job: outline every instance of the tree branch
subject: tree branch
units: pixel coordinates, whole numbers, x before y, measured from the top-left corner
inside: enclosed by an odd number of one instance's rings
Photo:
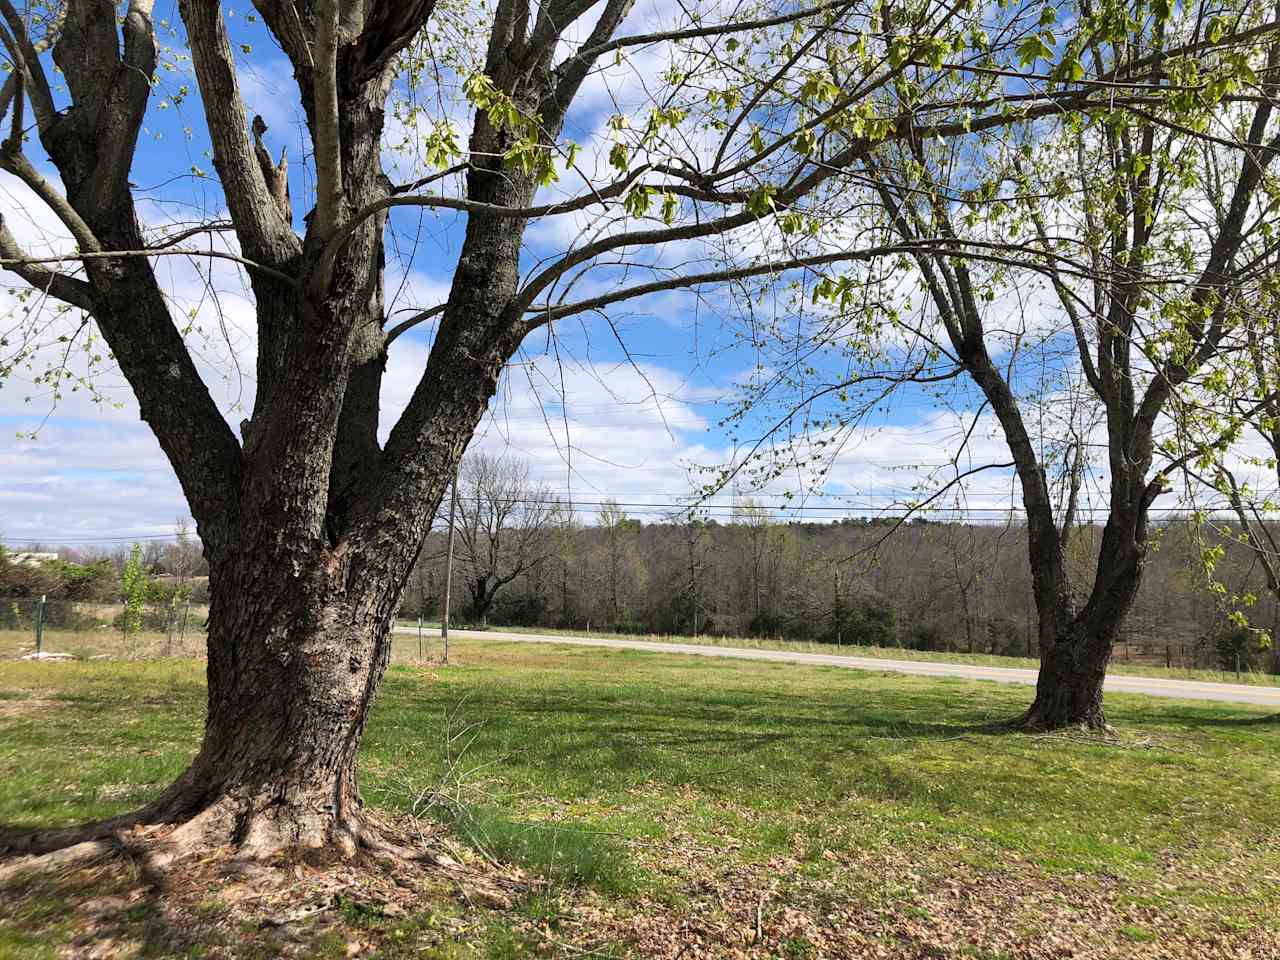
[[[583,48],[556,67],[557,73],[565,73],[575,61],[584,61],[589,65],[600,57],[619,49],[668,41],[675,41],[725,35],[765,29],[790,23],[831,12],[839,11],[854,6],[856,0],[833,0],[779,16],[747,21],[730,21],[680,30],[653,32],[586,44]]]
[[[0,266],[4,266],[35,288],[68,304],[90,312],[93,308],[91,287],[86,281],[41,267],[23,251],[0,214]]]
[[[866,553],[874,553],[917,513],[942,496],[950,489],[969,477],[991,469],[1003,469],[1016,468],[1016,462],[987,464],[959,473],[931,495],[921,502],[909,506],[884,535],[868,547],[842,558],[839,562],[844,563]]]
[[[101,244],[91,229],[63,195],[37,171],[18,146],[7,139],[0,147],[0,167],[16,176],[41,199],[66,227],[81,250],[88,256],[101,250]]]
[[[732,281],[814,266],[874,259],[895,254],[919,255],[948,253],[968,259],[1015,265],[1045,274],[1048,268],[1035,263],[1024,263],[981,250],[1022,250],[1022,246],[957,240],[946,241],[919,239],[881,245],[861,250],[843,251],[796,258],[789,260],[680,276],[638,285],[567,305],[529,305],[524,309],[538,318],[528,322],[526,332],[564,317],[653,293],[710,283]],[[957,243],[971,249],[959,254],[955,248]]]
[[[194,258],[209,258],[226,260],[242,265],[252,272],[261,272],[287,285],[298,287],[299,283],[294,277],[227,251],[178,249],[163,247],[123,250],[107,250],[81,251],[42,257],[0,258],[0,266],[9,267],[25,266],[65,262],[69,260],[90,261],[168,256],[186,256]]]
[[[1070,321],[1082,367],[1088,382],[1100,399],[1107,396],[1107,389],[1100,378],[1093,362],[1084,324],[1076,305],[1074,293],[1067,288],[1051,261],[1049,267],[1049,277],[1059,301]],[[1042,215],[1033,201],[1026,207],[1040,241],[1048,252],[1050,248],[1050,240]],[[1021,163],[1015,156],[1014,163],[1016,171],[1030,184]]]
[[[321,237],[328,238],[334,234],[339,224],[343,191],[343,177],[339,128],[337,78],[339,0],[319,0],[317,11],[316,37],[314,47],[315,68],[313,72],[314,102],[314,149],[317,184],[316,188],[315,227]]]
[[[591,47],[598,47],[611,36],[633,7],[635,0],[608,0],[588,38],[585,52],[570,58],[556,68],[554,86],[541,111],[548,126],[558,130],[574,98],[599,54],[591,53]]]
[[[809,174],[772,194],[775,209],[783,209],[812,193],[818,186],[864,158],[883,143],[893,140],[910,140],[915,142],[964,136],[1062,112],[1067,108],[1059,101],[1023,109],[1014,114],[1003,111],[969,122],[958,120],[917,127],[911,114],[901,114],[883,138],[858,137],[826,163],[814,167]],[[756,221],[759,217],[748,209],[694,224],[611,234],[570,252],[529,280],[512,310],[518,314],[528,309],[537,295],[566,271],[611,250],[629,246],[652,245],[700,238],[724,233]],[[1081,93],[1075,107],[1082,107],[1088,100],[1088,93]]]
[[[274,201],[262,176],[247,131],[247,123],[230,45],[222,18],[220,4],[214,0],[179,0],[179,7],[187,32],[201,97],[206,106],[207,124],[214,147],[214,159],[241,248],[251,260],[279,269],[301,252],[301,244]]]
[[[417,325],[443,313],[447,306],[447,302],[425,310],[421,311],[394,326],[387,331],[385,341],[387,347],[400,336]]]
[[[47,76],[39,61],[39,55],[49,44],[48,38],[39,45],[33,43],[27,31],[26,25],[10,0],[0,0],[0,12],[7,24],[12,35],[0,32],[4,45],[9,52],[18,70],[26,78],[26,90],[40,130],[47,130],[57,118]]]

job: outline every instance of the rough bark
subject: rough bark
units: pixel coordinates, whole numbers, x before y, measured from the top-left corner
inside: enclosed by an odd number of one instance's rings
[[[167,841],[177,852],[228,843],[255,857],[289,845],[332,846],[345,853],[375,841],[361,808],[355,770],[360,740],[388,660],[392,618],[416,554],[456,463],[519,339],[503,336],[497,308],[476,338],[463,315],[444,320],[450,331],[433,352],[424,414],[432,437],[412,455],[412,501],[391,504],[375,495],[395,486],[377,441],[379,393],[385,357],[382,217],[354,224],[337,251],[311,223],[302,239],[292,231],[284,164],[271,164],[263,124],[247,125],[219,3],[181,0],[214,148],[214,158],[243,251],[275,273],[249,272],[257,299],[260,339],[256,401],[239,444],[197,374],[148,261],[134,256],[90,261],[83,295],[182,483],[210,563],[208,712],[202,745],[190,767],[156,802],[134,815],[76,833],[27,839],[28,849],[102,835],[125,824],[176,824]],[[42,121],[40,138],[66,186],[65,215],[91,250],[139,250],[145,246],[126,176],[149,94],[156,53],[148,3],[135,0],[121,28],[111,2],[76,0],[54,55],[66,75],[73,106]],[[376,34],[345,37],[336,74],[340,217],[387,196],[379,155],[390,58],[424,22],[431,4],[396,5],[370,0],[360,9]],[[513,276],[519,233],[501,245],[490,273]],[[317,122],[311,78],[299,70],[299,89],[310,123]],[[3,156],[8,168],[28,173],[17,143]],[[463,359],[471,354],[489,358],[479,378]],[[306,13],[296,26],[308,38],[315,29]]]
[[[1075,632],[1056,642],[1042,653],[1034,701],[1019,721],[1019,725],[1029,730],[1056,730],[1074,727],[1093,730],[1105,729],[1107,725],[1103,702],[1103,687],[1112,641]]]
[[[321,549],[312,568],[300,571],[277,566],[276,558],[250,553],[224,559],[211,568],[212,600],[209,619],[208,716],[202,747],[190,767],[151,809],[155,820],[184,823],[182,841],[232,843],[248,854],[269,853],[284,845],[335,846],[350,853],[367,831],[356,780],[356,755],[375,692],[389,660],[392,616],[399,596],[399,584],[370,582],[351,586],[342,550]]]

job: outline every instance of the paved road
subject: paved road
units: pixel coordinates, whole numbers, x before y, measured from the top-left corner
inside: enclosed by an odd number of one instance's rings
[[[1036,670],[923,661],[883,659],[837,655],[679,643],[464,630],[454,630],[451,635],[464,638],[595,647],[838,667],[926,676],[953,677],[1035,685]],[[1258,704],[1280,709],[1280,688],[1200,681],[1190,681],[1112,674],[1107,677],[1105,688],[1109,691],[1173,698]],[[399,627],[399,632],[416,633],[415,627]]]

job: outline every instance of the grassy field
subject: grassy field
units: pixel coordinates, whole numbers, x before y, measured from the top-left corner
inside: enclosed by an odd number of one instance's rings
[[[146,631],[131,634],[127,640],[123,639],[118,628],[104,626],[88,630],[47,629],[43,632],[42,651],[68,654],[82,660],[95,658],[128,659],[152,659],[164,656],[190,657],[203,656],[205,639],[204,631],[196,627],[187,630],[185,635],[175,635],[172,639],[163,633]],[[30,629],[18,630],[0,630],[0,661],[14,659],[35,652],[34,634]]]
[[[997,667],[1037,669],[1040,661],[1033,658],[937,651],[919,651],[905,648],[856,645],[843,645],[753,637],[691,636],[656,634],[622,634],[522,627],[492,626],[494,632],[574,637],[588,636],[601,638],[732,647],[945,663],[955,663]],[[1243,670],[1239,675],[1232,671],[1179,667],[1168,668],[1159,664],[1113,662],[1108,669],[1113,673],[1174,679],[1280,686],[1280,676],[1258,671]],[[423,623],[424,638],[438,651],[440,623]],[[416,628],[416,621],[402,620],[401,626]],[[481,629],[474,627],[458,627],[465,630]]]
[[[365,800],[389,817],[415,817],[477,862],[518,866],[546,883],[509,902],[483,903],[446,884],[421,881],[399,900],[384,887],[344,887],[308,925],[274,926],[245,907],[243,887],[225,880],[195,885],[179,921],[157,926],[145,876],[119,866],[66,878],[18,880],[0,895],[0,956],[43,958],[109,943],[102,956],[277,956],[296,949],[315,956],[530,956],[1036,958],[1090,957],[1249,958],[1280,956],[1280,722],[1259,709],[1115,695],[1107,699],[1116,737],[1037,737],[993,732],[990,724],[1025,707],[1025,688],[810,667],[457,639],[450,667],[395,665],[377,705],[361,757]],[[65,824],[125,811],[147,800],[181,770],[197,743],[205,697],[201,662],[169,659],[148,662],[0,663],[0,824],[23,827]],[[321,873],[299,864],[301,886]]]
[[[951,652],[919,651],[902,648],[796,642],[768,638],[660,635],[629,635],[595,632],[588,635],[595,637],[789,651],[891,659],[954,663],[1013,668],[1038,668],[1037,659]],[[167,656],[203,656],[204,633],[196,626],[180,638],[170,639],[163,633],[144,632],[131,638],[127,645],[123,644],[118,630],[105,627],[90,631],[45,630],[43,649],[71,654],[82,659],[127,655],[134,660]],[[1240,674],[1206,669],[1168,668],[1159,665],[1112,662],[1111,673],[1176,679],[1280,686],[1280,676],[1246,670]],[[424,624],[421,657],[417,638],[412,634],[396,634],[393,659],[403,663],[424,659],[440,659],[442,648],[438,623]],[[31,631],[0,630],[0,660],[12,659],[35,650]],[[493,627],[493,631],[545,635],[584,636],[581,632],[515,627]],[[402,620],[403,627],[416,627],[416,621]]]

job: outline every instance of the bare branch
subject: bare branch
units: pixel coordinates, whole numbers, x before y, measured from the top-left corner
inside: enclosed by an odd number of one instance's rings
[[[988,470],[1016,468],[1018,464],[1012,462],[986,464],[957,474],[939,489],[921,502],[909,506],[884,535],[867,548],[862,549],[844,558],[840,562],[847,562],[867,553],[874,553],[916,514],[941,497],[950,489],[960,484],[969,477]]]
[[[560,126],[581,85],[599,55],[590,53],[591,48],[598,47],[612,35],[633,7],[635,0],[608,0],[585,44],[588,50],[569,59],[556,68],[556,81],[548,103],[544,104],[542,112],[550,125],[556,128]]]
[[[235,227],[231,221],[217,221],[203,224],[162,237],[148,249],[157,250],[169,247],[201,234],[234,231]]]
[[[1067,288],[1052,261],[1049,261],[1049,277],[1060,304],[1070,320],[1080,359],[1087,381],[1099,397],[1105,397],[1108,389],[1099,376],[1092,359],[1090,347],[1085,332],[1084,323],[1078,309],[1074,292]],[[1048,252],[1050,248],[1050,238],[1038,206],[1032,201],[1026,207],[1039,239]],[[1026,179],[1022,163],[1015,157],[1015,169]]]
[[[85,254],[90,255],[101,250],[101,245],[93,232],[65,197],[47,180],[39,173],[18,146],[7,139],[0,147],[0,167],[22,180],[50,209],[67,228],[78,245]]]
[[[387,331],[385,342],[388,346],[401,335],[416,326],[430,319],[443,313],[448,303],[443,303],[429,309],[421,311],[395,325]]]
[[[397,195],[411,192],[451,175],[464,172],[469,168],[467,163],[458,163],[447,168],[409,183],[393,186],[390,192]]]
[[[194,258],[217,259],[225,260],[239,264],[251,271],[263,273],[285,284],[296,287],[300,284],[295,278],[273,268],[229,252],[210,249],[203,250],[163,247],[128,250],[106,250],[82,251],[44,257],[0,258],[0,265],[8,268],[74,261],[108,260],[130,258],[146,258],[164,256],[185,256]]]
[[[317,184],[316,189],[315,225],[320,237],[329,237],[335,232],[339,224],[343,191],[343,177],[339,128],[339,106],[337,84],[338,26],[339,0],[321,0],[317,7],[314,52],[315,68],[313,72],[314,102],[314,147]]]
[[[250,259],[278,268],[300,252],[301,246],[290,225],[285,222],[263,178],[251,145],[232,52],[223,21],[220,4],[212,0],[180,0],[179,6],[188,35],[195,70],[203,101],[207,104],[218,104],[218,109],[208,111],[207,124],[214,147],[214,160],[241,247]]]
[[[91,287],[86,281],[38,266],[21,248],[4,219],[0,215],[0,263],[35,288],[66,303],[87,311],[93,311]]]
[[[1043,273],[1048,269],[1035,262],[1026,262],[999,255],[999,251],[1031,252],[1023,245],[960,240],[908,239],[902,242],[875,246],[858,250],[850,250],[680,276],[630,287],[578,302],[564,305],[529,305],[525,310],[536,317],[528,322],[528,330],[570,315],[601,308],[614,303],[658,292],[719,282],[726,282],[810,267],[875,259],[896,254],[924,255],[946,253],[972,260],[1010,264]],[[1073,275],[1087,276],[1084,267],[1067,267]],[[961,255],[956,248],[958,244],[968,248]],[[1070,264],[1068,258],[1059,258],[1061,263]]]
[[[634,185],[636,177],[648,172],[650,168],[644,166],[625,179],[569,200],[529,207],[509,207],[462,198],[430,195],[389,196],[370,203],[349,218],[329,241],[324,256],[330,258],[336,255],[342,244],[362,223],[377,214],[394,207],[421,207],[449,209],[507,219],[524,220],[574,212],[623,195]]]
[[[10,0],[0,0],[0,12],[7,24],[12,35],[0,31],[0,35],[16,66],[26,79],[26,92],[31,102],[36,121],[42,131],[48,129],[57,118],[47,77],[39,61],[39,55],[48,45],[47,39],[39,46],[32,42],[25,23]]]
[[[575,62],[581,61],[590,64],[602,56],[620,49],[656,43],[727,35],[764,29],[795,22],[828,13],[840,12],[854,6],[854,0],[833,0],[779,16],[747,21],[731,21],[680,30],[664,31],[629,36],[587,44],[580,50],[557,67],[557,73],[567,73]]]

